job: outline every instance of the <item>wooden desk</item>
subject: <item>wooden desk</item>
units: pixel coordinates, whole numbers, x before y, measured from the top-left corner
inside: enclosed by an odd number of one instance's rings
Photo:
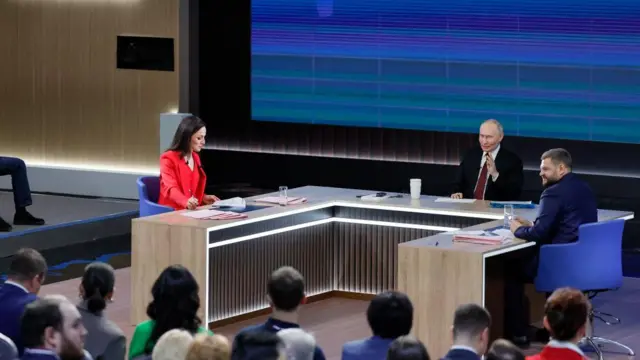
[[[380,202],[365,202],[355,197],[377,191],[306,186],[288,191],[290,196],[304,196],[309,200],[306,204],[282,207],[276,206],[249,212],[247,219],[226,221],[198,220],[183,216],[180,211],[132,220],[132,298],[131,323],[136,324],[146,319],[146,307],[151,299],[150,290],[159,273],[170,264],[182,264],[192,272],[200,285],[201,315],[206,323],[219,323],[269,307],[265,298],[267,278],[279,266],[290,265],[299,269],[305,277],[308,296],[324,296],[335,292],[365,294],[375,294],[388,289],[399,289],[408,293],[416,307],[416,330],[421,339],[427,340],[430,350],[435,340],[445,343],[444,339],[427,337],[425,328],[433,322],[435,331],[451,323],[452,309],[466,300],[484,303],[487,284],[483,283],[486,259],[533,245],[520,243],[499,247],[466,245],[430,246],[434,239],[443,239],[441,233],[476,226],[491,226],[495,220],[503,220],[503,210],[491,208],[483,201],[467,204],[440,203],[430,196],[423,196],[418,200],[412,200],[405,194],[403,198],[386,199]],[[600,210],[600,219],[632,218],[634,213]],[[535,218],[535,210],[516,210],[517,215],[531,219]],[[440,334],[447,336],[447,329]]]

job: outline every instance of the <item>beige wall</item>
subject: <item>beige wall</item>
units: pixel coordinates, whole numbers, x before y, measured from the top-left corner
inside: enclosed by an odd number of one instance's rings
[[[157,166],[159,113],[178,107],[178,0],[0,0],[0,155],[18,156],[32,163],[80,165],[84,164],[117,167],[152,168]],[[116,36],[123,34],[170,37],[175,38],[176,72],[126,70],[116,70]]]

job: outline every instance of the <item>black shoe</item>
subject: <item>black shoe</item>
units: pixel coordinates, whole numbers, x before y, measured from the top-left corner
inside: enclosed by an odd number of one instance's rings
[[[4,220],[5,219],[0,218],[0,232],[8,232],[12,231],[12,227],[11,224],[10,224]]]
[[[26,225],[35,226],[44,225],[45,221],[42,219],[34,217],[33,215],[26,211],[20,211],[22,212],[17,212],[14,216],[13,224],[16,225]]]
[[[510,338],[510,341],[515,345],[524,350],[528,349],[530,346],[530,341],[528,337],[526,336],[515,336]]]

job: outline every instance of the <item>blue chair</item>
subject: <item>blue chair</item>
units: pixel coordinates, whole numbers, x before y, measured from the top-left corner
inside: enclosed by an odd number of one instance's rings
[[[573,243],[545,245],[541,246],[537,276],[535,280],[536,291],[549,293],[563,287],[570,287],[584,291],[591,300],[599,293],[620,288],[623,284],[622,261],[622,238],[625,220],[621,219],[580,225],[578,241]],[[584,341],[594,348],[600,360],[604,358],[600,346],[606,344],[615,345],[625,349],[629,355],[634,356],[633,350],[624,344],[611,340],[593,336],[593,317],[600,319],[608,325],[619,324],[620,320],[612,315],[593,310],[589,315],[589,327]],[[608,322],[604,317],[613,320]]]
[[[145,177],[140,177],[137,182],[139,197],[139,216],[142,217],[154,215],[174,211],[173,208],[157,204],[159,193],[160,178],[156,176],[147,176]]]

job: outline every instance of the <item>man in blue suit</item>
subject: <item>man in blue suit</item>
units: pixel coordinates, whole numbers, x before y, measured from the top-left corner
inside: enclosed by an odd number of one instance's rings
[[[342,360],[383,360],[387,358],[387,354],[390,344],[397,338],[409,334],[412,328],[413,314],[413,307],[411,302],[405,294],[394,291],[387,291],[377,295],[370,303],[367,310],[367,319],[373,334],[371,337],[359,340],[352,341],[344,344],[342,352]]]
[[[506,273],[516,275],[507,279],[505,291],[507,310],[505,329],[513,342],[521,346],[527,346],[530,341],[527,337],[528,323],[524,298],[524,283],[533,281],[537,273],[539,246],[547,244],[558,244],[569,243],[577,241],[579,227],[583,224],[597,222],[597,200],[589,185],[572,172],[572,159],[570,153],[564,149],[557,148],[546,151],[541,157],[540,175],[544,189],[540,198],[538,215],[533,223],[521,218],[514,219],[510,224],[511,230],[517,238],[537,242],[534,252],[510,265]]]
[[[44,280],[47,269],[47,265],[44,258],[40,253],[33,249],[26,248],[20,250],[14,255],[9,268],[8,279],[0,288],[0,332],[10,338],[16,346],[20,355],[24,352],[20,334],[21,317],[26,306],[37,299],[37,295]]]
[[[487,350],[490,339],[491,316],[487,310],[481,306],[476,304],[465,304],[458,307],[455,312],[452,332],[453,338],[453,346],[442,360],[480,360]]]

